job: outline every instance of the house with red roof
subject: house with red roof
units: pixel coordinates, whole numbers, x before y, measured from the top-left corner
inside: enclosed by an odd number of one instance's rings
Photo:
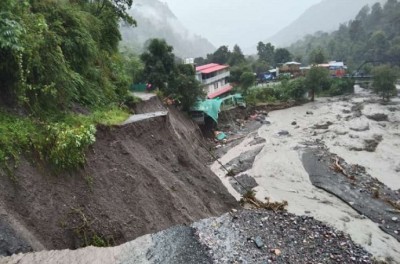
[[[228,77],[230,76],[229,65],[222,65],[214,63],[209,64],[196,67],[196,76],[197,80],[201,82],[204,88],[205,93],[206,93],[208,98],[211,99],[218,97],[231,91],[232,87],[228,81]]]

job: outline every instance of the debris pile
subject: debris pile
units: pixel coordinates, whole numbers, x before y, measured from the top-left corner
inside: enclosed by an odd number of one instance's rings
[[[214,219],[207,219],[194,224],[199,241],[208,247],[207,251],[214,263],[373,263],[372,256],[360,247],[352,242],[349,236],[323,224],[309,216],[297,216],[283,211],[277,212],[262,210],[243,210]]]

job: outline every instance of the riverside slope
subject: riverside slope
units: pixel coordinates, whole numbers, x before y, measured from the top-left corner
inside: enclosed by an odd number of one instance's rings
[[[201,134],[198,128],[191,120],[175,109],[165,109],[156,97],[137,106],[136,113],[168,111],[167,115],[147,119],[121,126],[106,127],[102,126],[97,127],[96,142],[87,152],[87,163],[83,168],[73,172],[54,175],[45,167],[36,165],[23,158],[15,172],[16,183],[1,172],[0,181],[2,188],[0,195],[0,238],[1,254],[8,255],[20,252],[57,249],[76,249],[99,237],[115,246],[146,234],[156,232],[178,224],[188,224],[203,218],[220,215],[239,205],[205,164],[207,163],[206,151],[201,148],[198,140]]]

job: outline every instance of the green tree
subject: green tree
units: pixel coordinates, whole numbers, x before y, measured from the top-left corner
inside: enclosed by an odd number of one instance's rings
[[[257,46],[258,56],[259,56],[259,60],[264,62],[270,65],[270,66],[274,64],[274,53],[275,47],[270,43],[266,43],[266,44],[260,41]]]
[[[290,52],[287,49],[283,48],[279,48],[275,50],[274,59],[275,63],[284,63],[292,60],[292,56]]]
[[[240,83],[239,83],[244,92],[244,95],[246,95],[249,88],[254,85],[256,79],[254,74],[251,72],[244,72],[240,77]]]
[[[359,20],[355,20],[350,22],[349,31],[350,40],[353,41],[360,41],[364,40],[366,34],[363,27],[362,22]]]
[[[315,49],[311,52],[310,57],[309,59],[311,63],[316,64],[321,64],[325,62],[325,56],[323,51],[322,48],[317,48],[319,49]]]
[[[372,84],[374,92],[381,96],[383,100],[389,101],[391,97],[397,94],[396,85],[395,85],[397,78],[398,77],[396,73],[390,66],[386,65],[382,65],[377,67],[373,69],[373,73],[374,77],[373,80],[373,84]]]
[[[287,97],[293,99],[297,101],[304,99],[304,95],[305,95],[307,91],[307,87],[305,78],[301,77],[289,82],[288,83],[285,88]]]
[[[229,62],[228,62],[230,66],[234,66],[239,65],[245,62],[246,61],[242,51],[240,47],[237,45],[235,45],[231,54],[230,55]]]
[[[221,46],[213,53],[212,58],[212,62],[220,64],[227,64],[230,58],[231,54],[231,53],[229,50],[228,46]]]
[[[156,88],[164,91],[167,86],[168,81],[170,78],[171,74],[173,74],[175,65],[175,56],[173,53],[173,48],[167,44],[165,40],[159,39],[151,39],[144,53],[140,57],[144,64],[143,74],[144,78]]]
[[[329,89],[330,86],[329,81],[329,72],[327,69],[320,67],[315,66],[310,69],[306,76],[305,83],[307,87],[307,88],[310,92],[311,97],[311,101],[314,101],[315,95],[315,94],[323,89]]]
[[[141,58],[144,63],[143,76],[145,79],[163,92],[165,96],[175,99],[183,108],[184,110],[188,110],[195,103],[198,98],[204,97],[202,89],[195,77],[195,70],[192,65],[178,64],[175,63],[175,57],[172,51],[174,49],[164,41],[166,40],[154,39],[149,42],[147,51],[142,54]]]
[[[171,76],[169,84],[165,91],[165,95],[169,96],[179,102],[185,111],[190,109],[196,102],[200,98],[204,98],[205,94],[200,84],[195,77],[195,70],[192,65],[184,64],[180,64],[176,66],[176,70],[172,76]]]
[[[380,61],[378,60],[383,60],[385,59],[385,55],[387,51],[390,47],[390,44],[384,31],[375,31],[370,38],[367,44],[370,57],[371,55],[370,59]]]
[[[260,61],[258,60],[251,64],[252,69],[257,75],[263,73],[267,72],[270,68],[268,64],[264,61]]]
[[[133,0],[91,0],[91,6],[90,4],[91,9],[95,15],[100,16],[101,16],[105,13],[110,12],[114,13],[118,18],[131,25],[136,25],[136,21],[128,14],[127,10],[132,6],[133,2]],[[84,5],[86,1],[81,1]],[[75,1],[70,1],[73,2]]]
[[[194,59],[194,64],[195,62],[196,66],[199,66],[204,65],[208,63],[208,60],[202,57],[198,57]]]
[[[2,59],[0,63],[0,97],[6,100],[0,100],[11,106],[23,107],[33,113],[38,114],[46,110],[58,111],[64,110],[73,102],[90,106],[98,106],[120,101],[127,95],[127,89],[128,85],[124,70],[122,69],[123,61],[118,51],[118,43],[120,39],[118,20],[122,18],[111,5],[106,5],[102,8],[102,12],[97,15],[94,11],[97,4],[93,1],[81,1],[77,3],[73,1],[1,1],[0,24],[0,55]]]

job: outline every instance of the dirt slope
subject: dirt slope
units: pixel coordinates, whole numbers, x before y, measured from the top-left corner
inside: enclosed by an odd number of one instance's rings
[[[98,127],[96,142],[87,154],[88,158],[86,167],[76,172],[55,176],[23,159],[16,172],[17,184],[4,175],[0,175],[0,206],[5,213],[0,214],[1,219],[7,222],[7,218],[17,219],[20,226],[12,226],[15,232],[14,237],[20,239],[24,247],[13,244],[13,248],[28,248],[24,234],[17,230],[29,230],[29,237],[47,249],[77,248],[88,242],[95,240],[99,243],[99,238],[112,244],[120,244],[145,234],[156,232],[177,224],[187,224],[199,219],[219,215],[237,206],[236,202],[217,178],[205,164],[207,158],[204,151],[199,145],[200,130],[181,113],[171,108],[167,117],[159,117],[122,126],[110,127]],[[159,110],[161,104],[153,99],[148,105],[139,107],[143,110]],[[16,253],[11,249],[3,249],[6,255]],[[12,235],[3,236],[4,241],[11,241]],[[30,243],[33,249],[41,249]]]

